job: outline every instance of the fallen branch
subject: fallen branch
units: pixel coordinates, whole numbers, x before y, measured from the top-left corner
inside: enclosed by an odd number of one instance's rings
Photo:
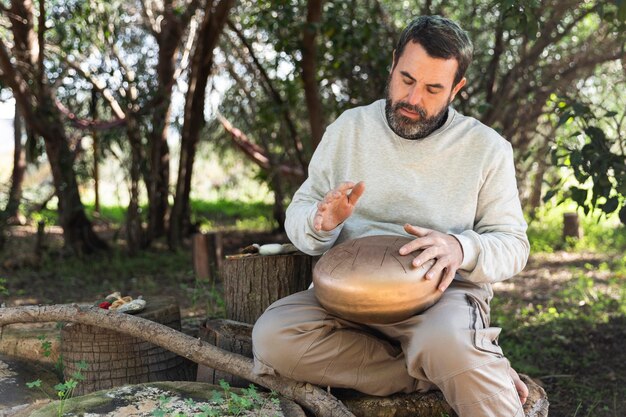
[[[57,321],[72,322],[104,328],[126,334],[160,346],[200,364],[239,376],[276,392],[295,401],[319,417],[355,417],[338,399],[323,390],[310,384],[276,376],[257,375],[252,372],[253,360],[224,350],[158,323],[143,318],[89,306],[72,305],[33,306],[6,308],[0,308],[0,326],[17,323],[53,322]]]

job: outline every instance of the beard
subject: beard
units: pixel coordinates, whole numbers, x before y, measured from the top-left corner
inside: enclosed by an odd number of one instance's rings
[[[426,111],[423,107],[416,105],[411,105],[401,101],[394,103],[390,96],[388,81],[385,91],[386,99],[385,113],[387,121],[391,130],[399,136],[406,139],[415,140],[425,138],[440,127],[447,115],[449,105],[451,100],[449,98],[447,103],[439,112],[429,118]],[[420,118],[416,120],[407,117],[400,113],[401,107],[418,114]]]

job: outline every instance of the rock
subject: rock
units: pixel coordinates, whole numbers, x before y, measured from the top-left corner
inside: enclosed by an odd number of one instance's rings
[[[63,415],[67,417],[78,416],[89,413],[91,417],[152,416],[159,410],[164,411],[166,415],[196,415],[202,412],[202,407],[211,407],[216,410],[221,406],[212,400],[216,391],[223,397],[222,403],[226,403],[226,399],[231,392],[250,398],[250,395],[237,388],[229,388],[228,394],[219,386],[195,382],[155,382],[145,384],[131,385],[95,392],[84,396],[72,398],[66,401],[64,405]],[[241,414],[248,416],[264,416],[305,417],[303,410],[292,401],[282,398],[275,404],[268,393],[259,392],[259,402],[257,407],[260,411],[256,414]],[[56,414],[58,406],[58,401],[47,405],[32,413],[30,417],[45,417]]]

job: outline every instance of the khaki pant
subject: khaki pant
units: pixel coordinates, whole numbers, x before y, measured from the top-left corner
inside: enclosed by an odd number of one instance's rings
[[[326,311],[318,302],[312,289],[286,297],[272,304],[259,319],[253,328],[253,347],[255,359],[255,372],[259,374],[279,374],[290,378],[323,386],[355,389],[367,394],[383,396],[398,392],[426,391],[437,388],[442,391],[447,401],[460,417],[523,417],[522,406],[510,375],[508,362],[497,343],[499,328],[489,327],[489,309],[486,291],[470,284],[455,281],[446,291],[440,301],[425,312],[396,323],[363,325],[342,319]]]

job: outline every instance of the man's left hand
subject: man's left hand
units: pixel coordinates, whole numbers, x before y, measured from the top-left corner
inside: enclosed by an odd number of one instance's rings
[[[418,250],[423,250],[412,262],[413,267],[418,267],[432,259],[436,261],[424,277],[427,279],[433,279],[441,274],[443,270],[444,275],[439,285],[438,289],[443,292],[451,284],[457,270],[460,266],[463,260],[463,251],[461,245],[457,239],[450,235],[433,230],[416,226],[405,224],[404,228],[408,233],[417,237],[417,238],[403,246],[399,251],[400,255],[405,255]]]

